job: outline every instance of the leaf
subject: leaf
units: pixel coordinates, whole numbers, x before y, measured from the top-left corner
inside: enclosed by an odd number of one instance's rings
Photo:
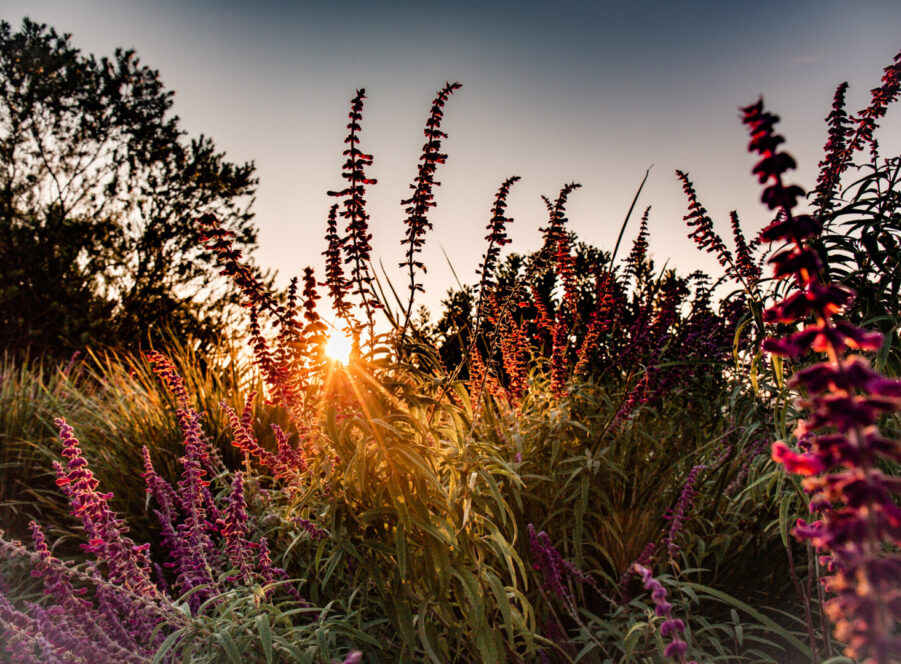
[[[744,646],[744,640],[743,627],[738,614],[734,608],[730,610],[730,614],[732,618],[737,641],[740,648]]]
[[[215,632],[214,636],[223,648],[233,664],[243,664],[243,660],[230,634],[224,631]]]
[[[745,603],[725,593],[705,585],[688,581],[682,581],[680,585],[698,590],[727,604],[743,611],[760,623],[766,626],[794,647],[808,659],[811,655],[809,647],[779,624]]]
[[[784,547],[787,549],[789,548],[788,531],[788,511],[792,501],[787,499],[783,499],[780,504],[779,521],[779,525],[780,533]]]
[[[184,633],[180,630],[169,634],[154,654],[151,664],[161,664],[166,660],[166,656],[170,649],[174,646],[176,642]]]
[[[444,660],[438,656],[433,647],[426,628],[431,623],[427,619],[427,606],[423,605],[420,609],[417,618],[417,627],[421,643],[429,659],[435,664],[443,664]]]
[[[272,643],[272,635],[268,615],[265,613],[260,613],[257,617],[255,622],[260,638],[266,660],[268,664],[272,664],[273,660]]]
[[[486,577],[494,595],[496,603],[502,615],[504,627],[508,640],[512,642],[514,639],[514,634],[509,600],[505,590],[499,578],[492,571],[486,571]]]

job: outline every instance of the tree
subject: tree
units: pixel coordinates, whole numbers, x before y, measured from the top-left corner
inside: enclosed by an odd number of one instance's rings
[[[171,111],[173,93],[164,88],[158,72],[142,65],[133,51],[117,50],[112,58],[85,56],[54,30],[26,19],[15,34],[8,23],[0,21],[0,265],[0,344],[7,348],[60,355],[87,344],[133,346],[162,335],[165,330],[208,343],[216,339],[233,294],[219,283],[212,256],[198,242],[193,220],[203,213],[214,213],[235,236],[235,245],[247,252],[257,244],[251,209],[256,183],[254,163],[232,164],[204,135],[190,140]]]

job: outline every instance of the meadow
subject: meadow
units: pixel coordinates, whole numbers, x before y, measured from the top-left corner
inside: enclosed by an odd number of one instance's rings
[[[703,206],[703,184],[678,171],[686,196],[686,232],[721,265],[721,274],[678,274],[648,257],[649,211],[625,210],[619,243],[610,250],[585,245],[568,229],[566,206],[579,184],[565,184],[548,205],[541,248],[509,254],[507,198],[518,177],[502,182],[488,211],[484,256],[474,283],[453,293],[435,323],[415,313],[415,298],[443,154],[441,120],[460,84],[441,87],[429,111],[418,172],[404,205],[405,284],[377,278],[365,201],[372,158],[361,145],[365,93],[351,98],[342,181],[324,225],[325,275],[307,269],[284,293],[274,293],[242,257],[230,232],[211,214],[196,219],[197,239],[243,296],[246,340],[202,352],[175,336],[140,354],[94,348],[62,364],[41,357],[5,356],[0,364],[0,661],[13,663],[138,662],[749,662],[884,663],[901,661],[901,523],[898,434],[901,399],[898,293],[901,288],[901,157],[881,157],[874,131],[901,91],[901,54],[897,55],[861,112],[848,113],[842,83],[826,120],[826,141],[817,182],[807,191],[789,180],[795,164],[762,100],[741,109],[769,224],[750,238],[733,212],[726,240]],[[349,338],[349,356],[341,362],[325,352],[329,335],[339,333]],[[330,332],[322,317],[326,297],[342,329]]]

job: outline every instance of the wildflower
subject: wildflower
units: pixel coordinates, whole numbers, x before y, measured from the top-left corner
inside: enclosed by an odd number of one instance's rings
[[[686,628],[683,621],[672,616],[672,605],[667,601],[668,595],[662,584],[656,579],[648,568],[636,562],[633,566],[633,570],[641,576],[644,588],[651,592],[651,597],[655,606],[655,614],[664,620],[660,627],[661,636],[670,639],[664,650],[665,656],[676,659],[682,664],[698,664],[694,660],[686,661],[685,656],[687,649],[687,644],[681,637]]]
[[[701,471],[708,467],[702,464],[693,467],[685,481],[675,508],[667,517],[670,522],[670,527],[664,539],[664,543],[671,559],[675,558],[680,549],[676,541],[683,528],[684,524],[689,512],[693,506],[697,491],[696,485]]]
[[[404,332],[409,321],[415,293],[424,289],[416,280],[414,270],[419,269],[425,272],[425,264],[415,259],[424,244],[424,233],[433,226],[427,217],[428,210],[436,205],[432,189],[439,184],[434,178],[438,165],[446,163],[447,155],[440,152],[442,139],[447,137],[446,133],[440,130],[444,107],[450,95],[462,87],[459,82],[445,84],[444,88],[439,90],[431,108],[424,132],[426,142],[423,147],[417,176],[409,187],[415,191],[410,198],[402,200],[401,204],[406,206],[405,211],[408,215],[405,221],[407,228],[405,237],[400,243],[407,246],[405,261],[398,265],[409,270],[410,282],[410,296],[405,315]]]
[[[329,191],[327,195],[344,199],[344,210],[339,214],[347,221],[346,232],[347,236],[343,246],[346,264],[350,264],[350,282],[366,313],[368,323],[371,331],[374,324],[374,310],[381,308],[381,304],[376,297],[372,287],[373,278],[370,271],[371,241],[372,237],[368,225],[369,216],[366,211],[365,190],[366,185],[376,184],[376,180],[365,176],[364,167],[372,165],[373,156],[363,152],[358,148],[365,89],[360,89],[352,99],[347,128],[350,132],[344,142],[349,146],[342,152],[347,158],[343,166],[342,176],[347,182],[347,187],[338,191]]]
[[[544,580],[544,587],[561,601],[571,615],[576,616],[575,599],[567,584],[572,579],[597,587],[593,579],[562,557],[552,544],[548,535],[543,531],[537,532],[533,524],[527,524],[533,568],[541,573]]]
[[[68,462],[65,468],[56,462],[57,485],[63,488],[68,498],[73,516],[80,519],[89,539],[83,548],[107,564],[109,580],[139,595],[151,598],[158,597],[159,592],[148,576],[150,564],[147,550],[150,545],[137,545],[125,535],[129,530],[107,505],[113,494],[97,492],[98,482],[88,467],[72,428],[61,418],[55,418],[63,448],[62,454]]]
[[[340,319],[344,320],[348,328],[355,329],[357,325],[352,313],[352,304],[346,300],[346,295],[349,290],[349,284],[344,274],[343,261],[343,252],[347,237],[340,237],[337,230],[337,214],[339,206],[336,202],[331,207],[328,214],[326,240],[328,245],[327,250],[323,253],[326,257],[326,280],[323,284],[327,286],[334,311]]]
[[[647,567],[654,553],[656,546],[654,542],[648,542],[637,559],[622,574],[617,587],[619,596],[622,604],[632,598],[629,594],[629,585],[636,571],[637,567]]]
[[[901,648],[897,627],[901,614],[897,581],[901,576],[901,554],[882,552],[882,541],[901,545],[901,511],[892,498],[901,492],[897,479],[886,477],[877,465],[878,458],[901,459],[901,443],[883,438],[876,425],[879,415],[900,409],[901,383],[884,378],[864,358],[849,353],[854,350],[877,350],[882,337],[835,318],[853,300],[853,292],[823,281],[820,260],[810,245],[821,229],[819,220],[808,215],[793,215],[794,205],[803,192],[797,185],[784,186],[781,175],[795,164],[786,154],[775,151],[783,139],[772,131],[777,117],[763,110],[762,101],[744,109],[745,121],[753,130],[750,148],[763,156],[754,169],[765,188],[763,198],[771,207],[780,207],[782,213],[761,235],[768,240],[788,242],[788,246],[771,257],[777,279],[793,278],[796,291],[769,309],[766,319],[791,324],[813,318],[814,322],[782,338],[768,340],[763,347],[770,352],[793,356],[810,351],[827,353],[828,359],[794,373],[790,385],[803,388],[807,395],[798,405],[810,413],[796,427],[795,436],[806,444],[797,452],[779,440],[772,445],[772,457],[789,471],[806,476],[801,485],[811,496],[811,507],[822,516],[810,524],[800,519],[794,530],[795,537],[808,540],[828,557],[829,573],[823,585],[835,595],[825,603],[824,610],[835,625],[835,636],[847,644],[846,655],[875,664],[892,661]]]
[[[243,488],[243,476],[242,472],[236,472],[233,479],[231,495],[229,495],[224,517],[220,522],[220,531],[226,542],[225,551],[230,565],[238,571],[241,579],[246,583],[250,581],[252,572],[251,561],[251,548],[250,543],[247,539],[248,529],[248,519]]]

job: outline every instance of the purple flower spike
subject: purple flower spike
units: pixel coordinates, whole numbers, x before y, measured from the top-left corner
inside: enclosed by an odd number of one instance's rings
[[[62,455],[69,461],[65,469],[57,463],[57,485],[65,488],[73,516],[80,519],[90,541],[83,547],[107,565],[109,580],[139,595],[149,598],[158,598],[160,593],[150,578],[150,561],[145,547],[139,547],[126,535],[128,529],[109,507],[108,503],[113,494],[97,492],[98,482],[88,467],[72,428],[60,417],[55,420],[63,447]]]
[[[660,635],[669,639],[669,643],[665,646],[664,654],[668,657],[675,659],[682,664],[696,664],[696,662],[685,660],[685,653],[688,645],[681,637],[686,628],[684,621],[672,617],[672,606],[667,600],[667,592],[661,583],[655,579],[650,569],[636,562],[631,568],[642,578],[644,588],[650,592],[655,605],[655,613],[658,617],[666,618],[660,627]]]
[[[901,612],[898,581],[901,577],[901,512],[895,500],[901,493],[901,480],[885,476],[876,464],[880,457],[893,460],[901,459],[901,443],[881,437],[875,424],[881,415],[901,410],[901,384],[874,371],[867,360],[849,351],[876,351],[882,345],[882,336],[835,318],[853,299],[853,294],[841,287],[823,282],[821,259],[809,242],[819,234],[820,221],[808,215],[793,215],[793,208],[802,192],[782,184],[782,175],[794,163],[775,150],[783,139],[772,132],[777,117],[765,112],[760,102],[745,109],[745,121],[751,128],[752,138],[749,149],[764,156],[754,170],[767,187],[763,197],[770,207],[781,207],[779,218],[762,233],[763,239],[787,241],[789,246],[772,256],[776,279],[793,279],[797,289],[765,312],[766,321],[790,324],[807,323],[806,327],[779,339],[768,339],[763,346],[768,352],[790,356],[824,352],[828,359],[795,372],[788,385],[803,388],[807,396],[797,402],[809,414],[795,427],[800,449],[796,452],[781,440],[772,444],[772,457],[788,471],[805,476],[802,485],[811,496],[810,507],[822,517],[811,523],[799,521],[793,532],[797,538],[810,541],[827,559],[825,586],[834,596],[823,605],[834,625],[836,637],[847,644],[845,655],[872,664],[888,664],[901,650],[898,628]],[[825,210],[848,151],[841,137],[843,122],[839,116],[834,123],[836,146],[821,176],[817,193],[820,206]],[[897,96],[898,64],[887,74],[890,96]],[[844,88],[836,93],[836,107],[841,111]]]
[[[568,586],[568,581],[572,579],[585,583],[597,588],[595,581],[568,561],[564,559],[552,544],[548,535],[543,531],[537,532],[532,524],[528,524],[527,528],[529,536],[532,560],[534,569],[541,572],[544,580],[544,588],[558,598],[564,605],[571,615],[577,615],[574,596]]]
[[[681,549],[675,541],[681,532],[688,514],[694,505],[694,499],[697,494],[696,484],[701,471],[706,469],[706,465],[696,465],[690,472],[686,480],[675,508],[667,517],[670,521],[670,527],[664,539],[664,543],[671,558],[675,557]]]

